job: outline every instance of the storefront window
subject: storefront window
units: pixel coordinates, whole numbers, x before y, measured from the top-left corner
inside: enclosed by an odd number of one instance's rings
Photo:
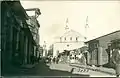
[[[76,36],[76,41],[78,41],[78,38]]]

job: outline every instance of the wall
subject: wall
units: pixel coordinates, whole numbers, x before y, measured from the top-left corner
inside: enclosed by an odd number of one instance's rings
[[[104,47],[106,49],[109,42],[110,44],[110,41],[116,39],[120,39],[120,30],[119,32],[108,35],[104,37],[102,37],[98,39],[101,47]]]
[[[29,25],[30,30],[32,33],[34,39],[36,43],[39,43],[39,33],[38,32],[39,28],[37,22],[37,18],[34,16],[30,16],[30,18],[31,19],[27,20],[27,22],[30,26]]]
[[[65,50],[70,50],[77,49],[84,46],[84,36],[83,36],[79,33],[71,29],[72,30],[67,31],[62,35],[64,36],[59,37],[57,42],[54,43],[53,52],[53,56],[57,56],[57,51],[59,51],[59,53],[64,51]],[[77,37],[77,41],[76,39]],[[65,38],[66,38],[66,39],[65,40]],[[72,39],[71,40],[71,38],[72,38]]]
[[[108,63],[108,54],[106,50],[108,48],[108,44],[109,44],[111,40],[118,39],[120,39],[120,31],[115,33],[114,33],[101,37],[98,38],[94,40],[88,42],[89,44],[89,50],[91,46],[91,48],[93,48],[90,52],[92,52],[94,50],[94,47],[90,44],[97,43],[95,41],[97,40],[99,44],[98,49],[98,59],[96,58],[95,60],[94,54],[91,53],[92,55],[93,56],[91,62],[93,65],[102,65]],[[96,53],[97,53],[97,52],[96,51]]]
[[[108,43],[110,43],[110,41],[116,39],[120,39],[120,31],[106,36],[104,37],[102,37],[98,39],[100,44],[99,43],[100,47],[102,47],[103,48],[102,53],[102,64],[108,63],[108,55],[106,51],[106,50],[108,47]]]

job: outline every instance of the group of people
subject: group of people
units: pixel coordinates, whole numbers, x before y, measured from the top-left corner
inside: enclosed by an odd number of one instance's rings
[[[59,58],[58,57],[54,57],[52,60],[52,62],[58,64],[59,60]]]
[[[54,63],[58,64],[59,60],[59,58],[57,57],[48,56],[46,60],[47,60],[47,63]]]
[[[75,64],[76,63],[80,63],[78,64],[86,65],[86,59],[84,55],[85,54],[80,53],[79,55],[70,55],[70,60],[76,60]]]
[[[69,60],[69,63],[71,59],[72,60],[74,60],[72,59],[77,60],[80,62],[85,64],[84,65],[86,64],[86,60],[84,56],[83,55],[79,55],[79,57],[75,56],[74,57],[72,56],[67,56],[69,58],[66,58],[66,62],[67,61]],[[48,63],[52,63],[56,64],[60,63],[58,62],[64,60],[62,58],[66,56],[61,57],[59,56],[55,56],[57,57],[48,57],[49,61]],[[81,56],[81,57],[80,58],[80,56]]]

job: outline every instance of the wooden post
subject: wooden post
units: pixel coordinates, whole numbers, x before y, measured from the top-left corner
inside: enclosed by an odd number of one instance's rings
[[[98,49],[98,65],[100,65],[101,67],[102,63],[102,53],[103,49],[104,48],[100,47]]]
[[[90,54],[91,53],[87,52],[87,64],[90,64]]]

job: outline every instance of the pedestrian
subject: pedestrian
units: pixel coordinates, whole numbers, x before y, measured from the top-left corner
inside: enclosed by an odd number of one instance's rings
[[[33,65],[34,63],[34,56],[32,55],[30,56],[31,62]]]
[[[49,57],[49,62],[51,65],[51,57]]]
[[[120,73],[120,43],[117,44],[119,44],[116,48],[115,46],[113,53],[112,58],[113,63],[115,64],[116,76],[119,78]]]
[[[53,63],[53,60],[52,62],[53,58],[51,55],[51,63]]]
[[[56,59],[56,63],[57,65],[59,61],[59,57],[57,57]]]
[[[57,57],[55,57],[55,62],[57,65]]]
[[[39,58],[41,57],[38,57],[37,60],[38,64],[39,62]]]
[[[52,55],[50,58],[50,65],[52,62]]]
[[[53,57],[53,63],[55,63],[55,57]]]

